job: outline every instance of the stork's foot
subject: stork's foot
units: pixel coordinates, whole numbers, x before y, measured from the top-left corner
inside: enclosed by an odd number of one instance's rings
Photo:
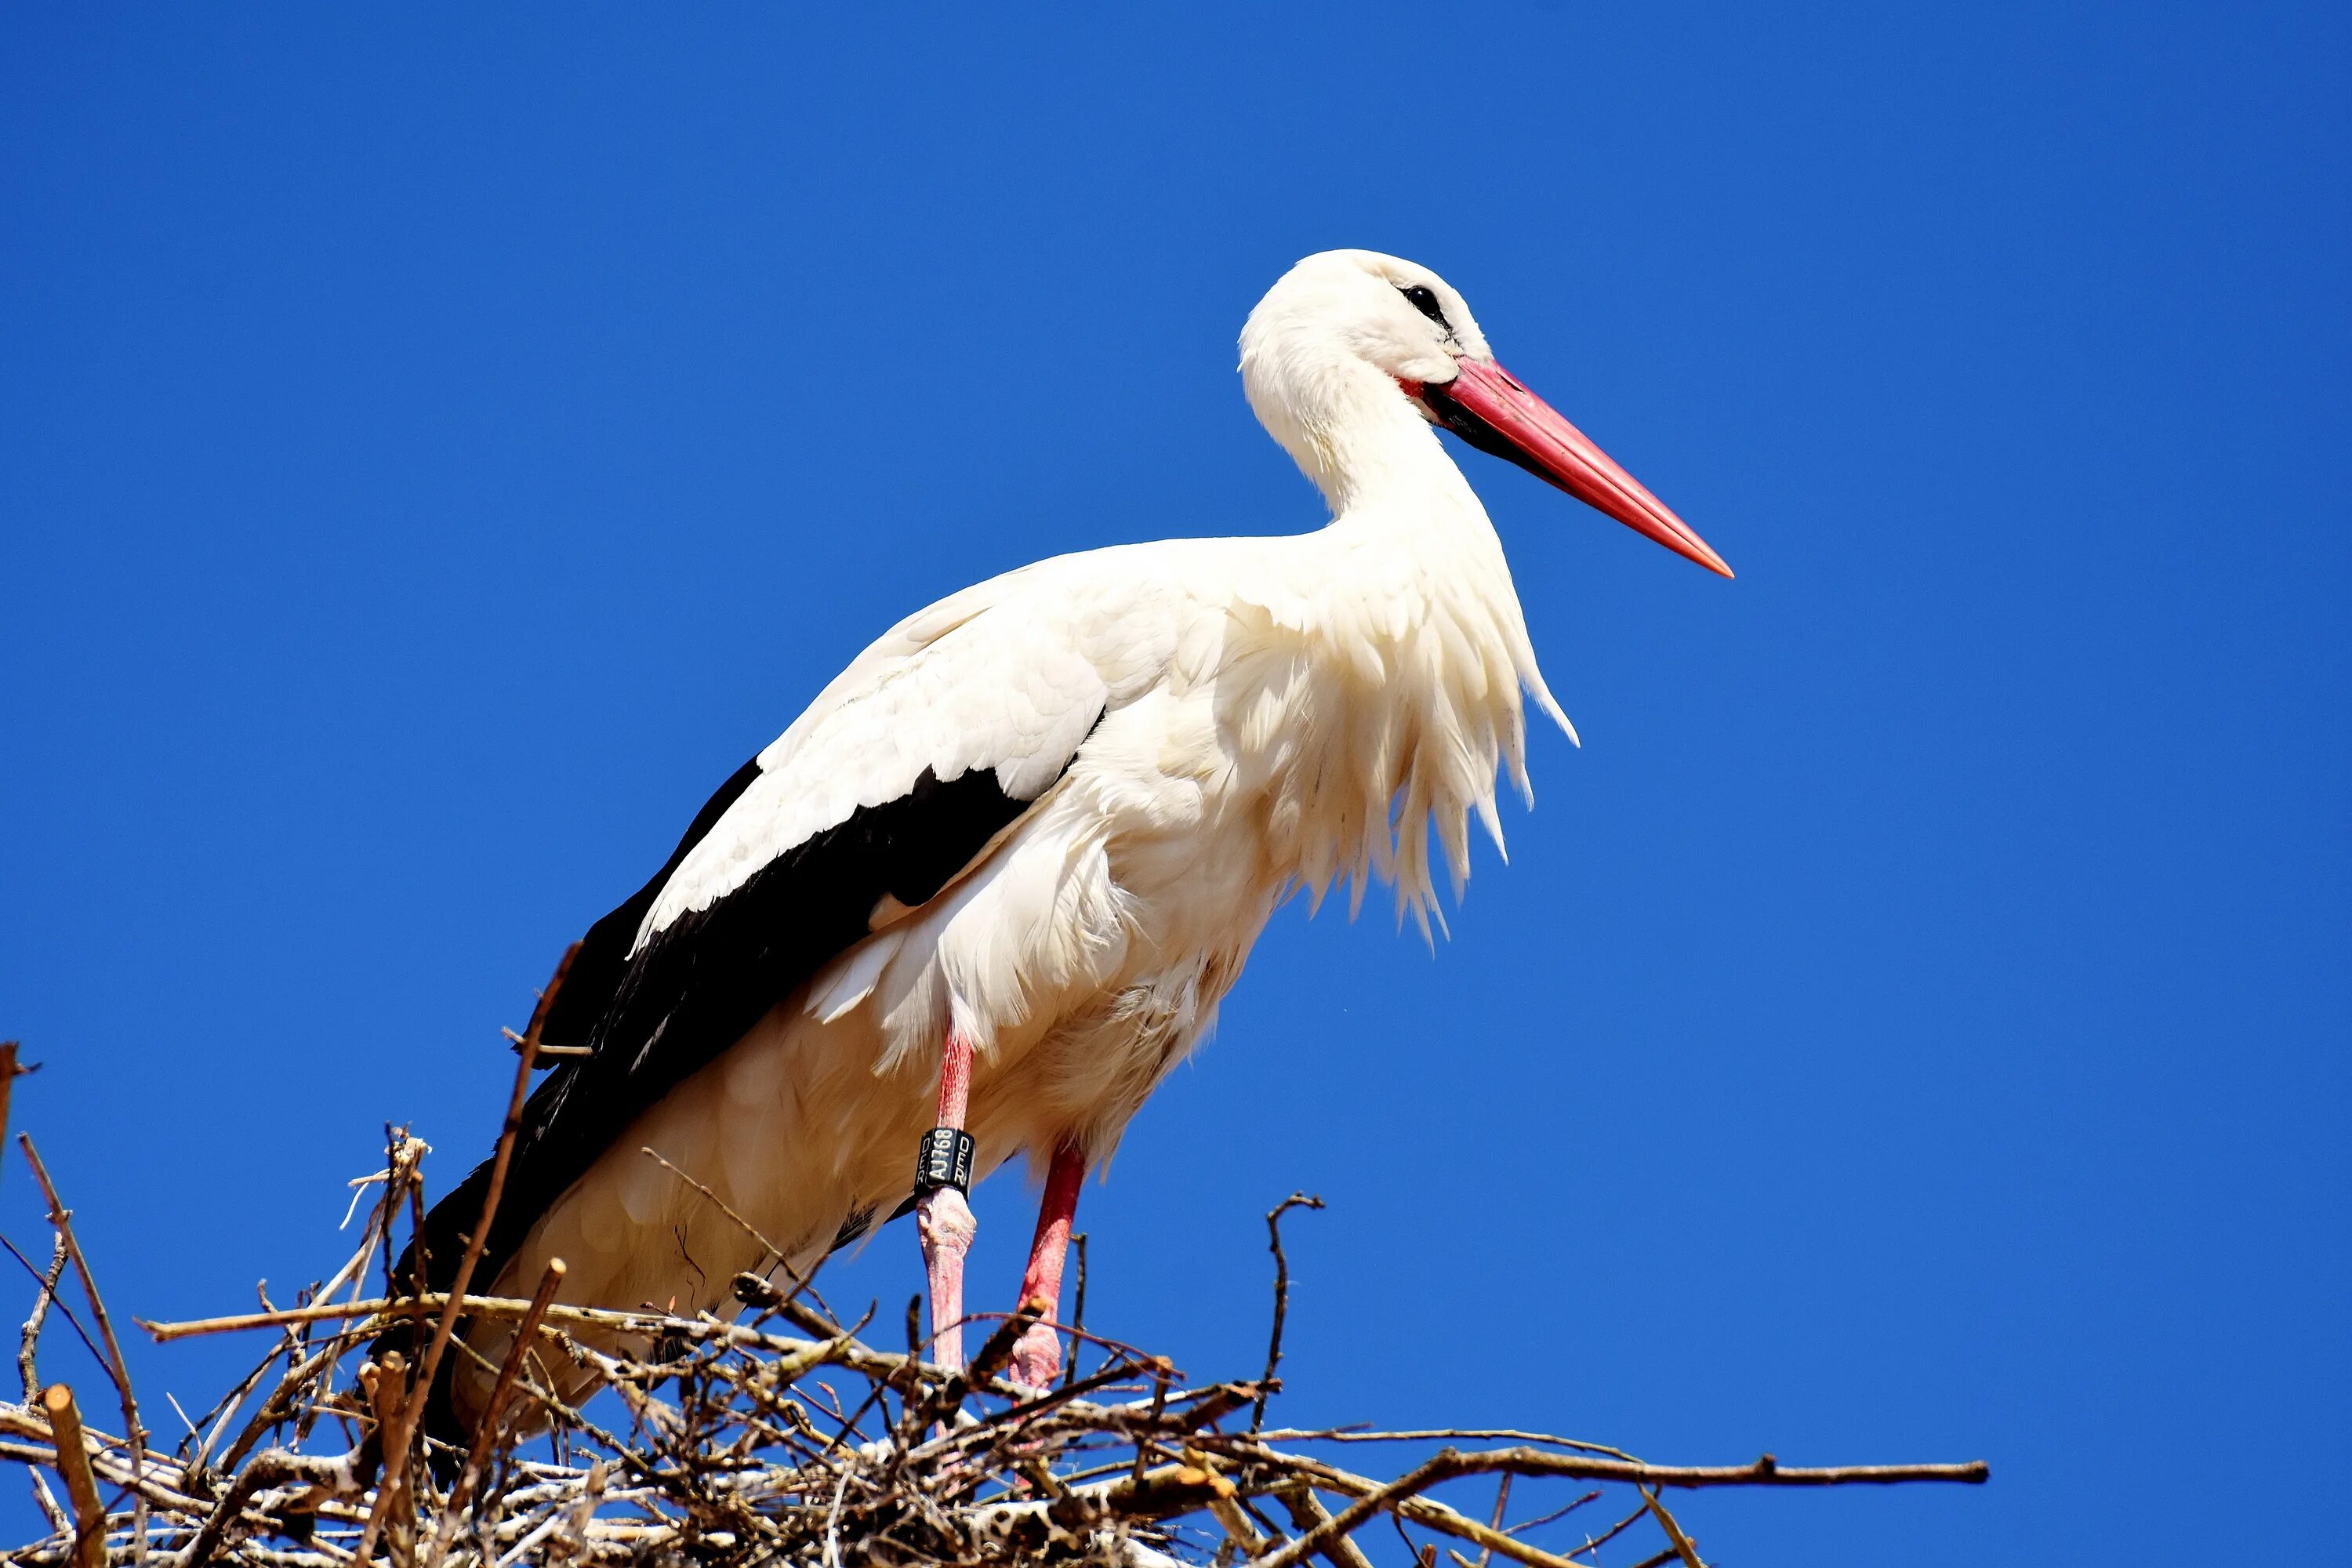
[[[1052,1388],[1060,1374],[1062,1364],[1061,1339],[1049,1318],[1032,1325],[1015,1343],[1007,1372],[1011,1382],[1042,1393]]]
[[[1034,1310],[1040,1319],[1017,1340],[1007,1373],[1013,1382],[1041,1392],[1051,1389],[1062,1368],[1062,1345],[1053,1325],[1060,1299],[1063,1268],[1086,1162],[1083,1145],[1072,1137],[1056,1142],[1048,1170],[1029,1263],[1023,1282],[1021,1297],[1025,1310]]]
[[[963,1263],[976,1234],[976,1220],[962,1192],[952,1186],[941,1186],[926,1193],[917,1203],[916,1217],[929,1279],[930,1319],[933,1334],[930,1358],[936,1365],[960,1371],[964,1365],[961,1341]]]

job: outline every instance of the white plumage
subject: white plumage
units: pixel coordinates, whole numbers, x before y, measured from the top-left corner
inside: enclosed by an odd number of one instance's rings
[[[1098,1166],[1154,1085],[1205,1036],[1265,921],[1289,894],[1392,881],[1401,918],[1437,919],[1436,858],[1460,892],[1474,814],[1498,847],[1497,770],[1525,788],[1522,693],[1567,728],[1543,681],[1496,531],[1433,427],[1437,395],[1466,363],[1499,374],[1461,297],[1425,268],[1370,252],[1336,251],[1300,262],[1250,316],[1240,364],[1252,407],[1328,499],[1329,524],[1302,536],[1178,540],[1046,560],[961,592],[907,618],[862,653],[760,757],[757,775],[661,884],[635,931],[636,959],[683,919],[713,910],[796,845],[933,780],[989,769],[1020,809],[940,891],[913,908],[882,896],[862,938],[827,959],[734,1043],[644,1107],[504,1258],[496,1289],[523,1294],[550,1256],[567,1259],[570,1300],[714,1308],[760,1247],[640,1149],[649,1145],[709,1185],[806,1271],[859,1216],[887,1214],[909,1195],[914,1144],[932,1121],[944,1041],[955,1032],[974,1050],[969,1121],[981,1169],[1074,1142]],[[479,1395],[460,1377],[461,1411]]]

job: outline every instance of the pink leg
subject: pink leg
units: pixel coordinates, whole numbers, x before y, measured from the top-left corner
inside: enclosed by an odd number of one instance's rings
[[[1064,1265],[1086,1164],[1084,1150],[1066,1140],[1056,1145],[1049,1168],[1031,1255],[1021,1288],[1020,1301],[1045,1303],[1040,1322],[1031,1328],[1015,1345],[1010,1370],[1011,1381],[1032,1388],[1044,1389],[1051,1387],[1061,1366],[1060,1336],[1049,1326],[1056,1321]]]
[[[965,1258],[976,1233],[976,1220],[962,1192],[950,1185],[935,1187],[919,1199],[915,1213],[928,1274],[933,1342],[930,1356],[936,1364],[951,1369],[961,1369],[962,1278]],[[961,1131],[967,1115],[972,1054],[971,1043],[951,1031],[944,1046],[937,1125]]]

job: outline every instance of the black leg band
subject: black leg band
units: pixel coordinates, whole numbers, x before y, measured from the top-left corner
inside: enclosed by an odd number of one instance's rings
[[[915,1190],[918,1197],[942,1187],[950,1186],[969,1196],[975,1147],[972,1136],[960,1129],[939,1126],[925,1133],[919,1146]]]

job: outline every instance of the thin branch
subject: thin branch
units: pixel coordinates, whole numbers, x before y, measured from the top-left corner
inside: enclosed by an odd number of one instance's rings
[[[1076,1254],[1074,1305],[1071,1329],[1073,1335],[1069,1357],[1064,1372],[1064,1387],[1075,1385],[1077,1376],[1078,1353],[1086,1339],[1085,1321],[1087,1287],[1087,1233],[1074,1234],[1070,1240]]]
[[[1562,1447],[1639,1463],[1637,1457],[1620,1448],[1598,1443],[1514,1428],[1440,1428],[1401,1430],[1377,1430],[1360,1428],[1282,1429],[1257,1434],[1265,1441],[1311,1441],[1342,1443],[1455,1441],[1502,1441]]]
[[[1513,1476],[1506,1471],[1499,1479],[1496,1498],[1487,1528],[1500,1533],[1507,1513]],[[1475,1568],[1488,1568],[1494,1550],[1490,1544],[1483,1547]]]
[[[30,1467],[37,1461],[27,1459],[27,1472],[37,1506],[49,1523],[53,1532],[63,1538],[71,1539],[75,1532],[71,1519],[58,1504],[38,1468]]]
[[[1586,1491],[1568,1503],[1539,1516],[1508,1527],[1503,1533],[1515,1536],[1552,1522],[1588,1505],[1603,1495],[1599,1489]]]
[[[640,1152],[654,1160],[702,1196],[762,1248],[759,1264],[748,1272],[764,1274],[771,1258],[782,1262],[785,1257],[781,1249],[705,1184],[689,1174],[651,1146],[641,1146]]]
[[[11,1039],[0,1042],[0,1135],[5,1135],[9,1119],[14,1079],[35,1070],[29,1067],[21,1067],[18,1061],[19,1041]]]
[[[1655,1489],[1643,1489],[1649,1510],[1667,1536],[1675,1553],[1682,1559],[1685,1568],[1706,1568],[1697,1554],[1694,1544],[1675,1518],[1661,1503]],[[1763,1458],[1769,1461],[1772,1456],[1767,1455]]]
[[[134,1521],[134,1556],[143,1560],[146,1544],[147,1504],[140,1486],[146,1464],[147,1433],[140,1415],[127,1366],[88,1259],[71,1228],[70,1211],[64,1207],[55,1186],[28,1134],[19,1132],[17,1139],[44,1194],[52,1226],[65,1242],[106,1352],[106,1369],[117,1390],[131,1451]]]
[[[499,1437],[507,1402],[547,1310],[568,1271],[562,1259],[550,1259],[528,1310],[521,1321],[477,1426],[474,1443],[457,1484],[444,1504],[426,1568],[437,1568],[450,1539],[454,1536],[458,1517],[472,1498],[482,1473]]]
[[[549,1047],[540,1040],[543,1026],[572,964],[585,942],[576,940],[569,945],[560,958],[545,987],[540,992],[524,1034],[518,1037],[509,1030],[502,1030],[517,1051],[532,1055],[550,1054],[566,1056],[588,1054],[585,1048],[574,1047]]]
[[[1647,1494],[1643,1493],[1643,1503],[1611,1525],[1597,1537],[1588,1534],[1583,1544],[1570,1553],[1570,1557],[1582,1557],[1594,1554],[1601,1547],[1650,1515]],[[1667,1555],[1670,1559],[1675,1553],[1670,1550]]]
[[[146,1435],[131,1391],[128,1369],[89,1266],[71,1226],[71,1212],[64,1207],[55,1186],[28,1134],[19,1132],[17,1140],[40,1186],[48,1207],[47,1217],[66,1247],[89,1304],[104,1349],[106,1370],[117,1387],[128,1432],[134,1445],[143,1446]]]
[[[18,1367],[27,1404],[38,1397],[41,1386],[37,1373],[37,1352],[40,1335],[69,1258],[69,1247],[63,1232],[56,1232],[52,1258],[47,1270],[39,1276],[41,1289],[21,1330]]]
[[[414,1432],[422,1421],[441,1362],[455,1328],[460,1304],[490,1233],[520,1130],[536,1057],[539,1030],[544,1020],[547,1001],[567,968],[575,945],[561,963],[525,1040],[520,1044],[513,1089],[495,1152],[480,1214],[461,1257],[433,1338],[418,1366],[404,1416],[404,1430]],[[355,1553],[363,1563],[372,1555],[392,1494],[405,1476],[410,1450],[406,1445],[386,1456],[386,1475]],[[184,1568],[203,1568],[193,1558]]]
[[[1254,1433],[1261,1428],[1281,1356],[1288,1292],[1288,1272],[1278,1226],[1282,1215],[1295,1206],[1320,1210],[1327,1206],[1319,1196],[1295,1192],[1269,1211],[1265,1216],[1276,1268],[1272,1321],[1267,1358],[1249,1429]]]

